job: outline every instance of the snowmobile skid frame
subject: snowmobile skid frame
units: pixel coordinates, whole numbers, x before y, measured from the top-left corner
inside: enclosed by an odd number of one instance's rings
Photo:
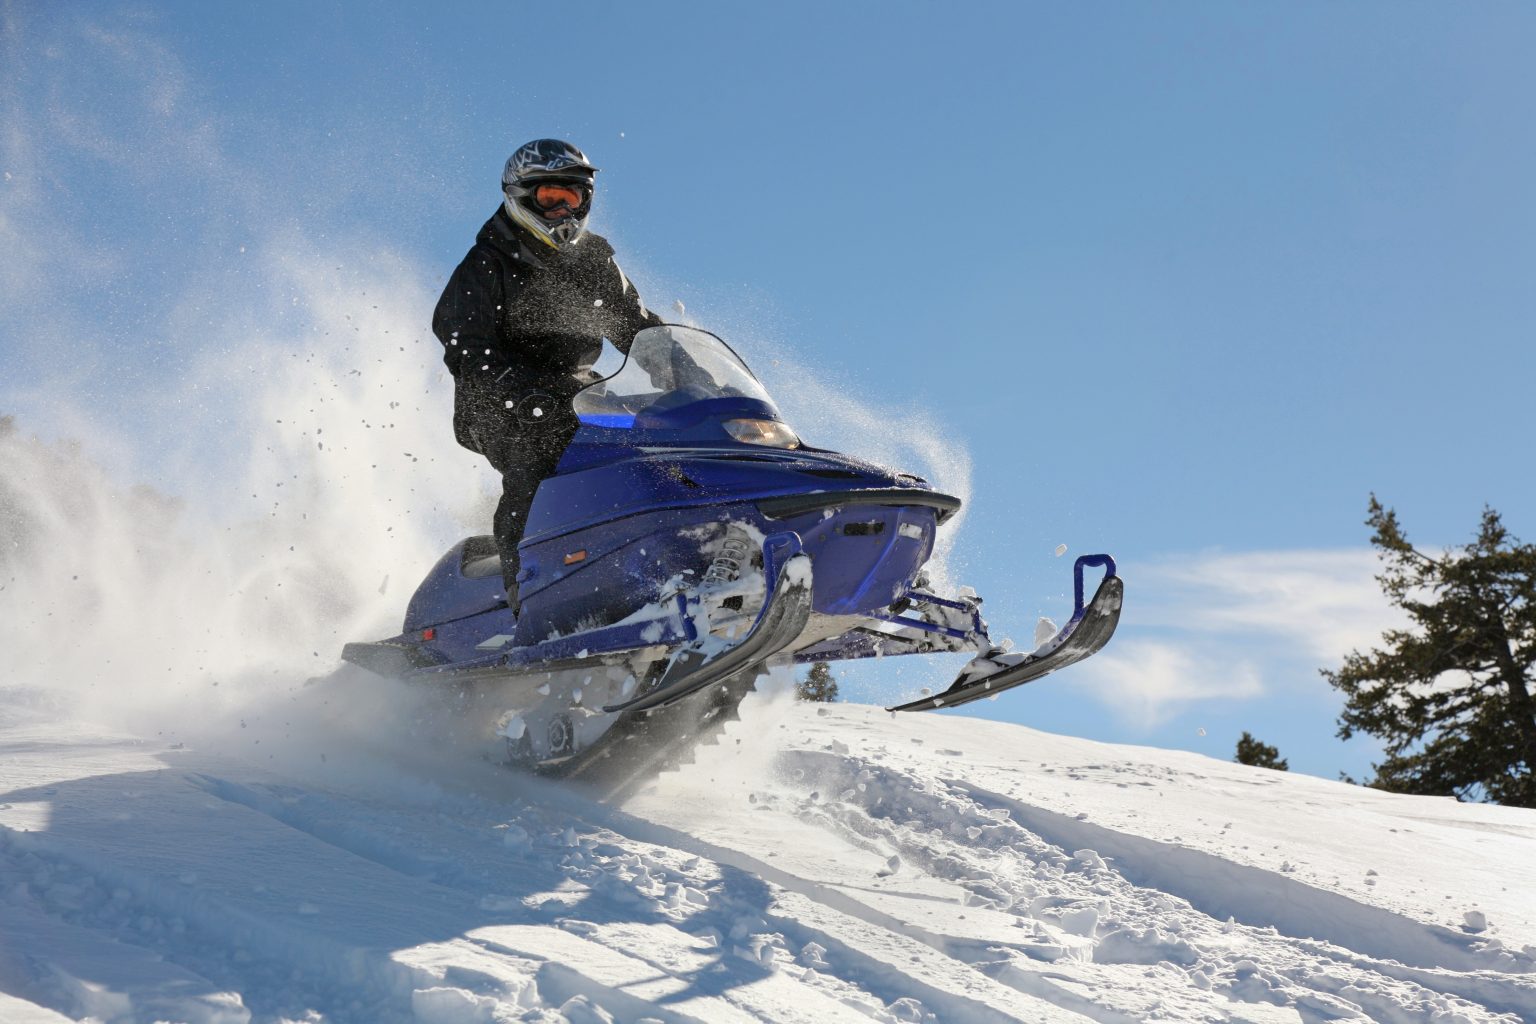
[[[396,639],[344,645],[343,659],[382,674],[408,673],[418,678],[449,677],[457,679],[527,675],[619,663],[639,651],[664,647],[675,652],[657,681],[638,696],[602,707],[603,712],[642,711],[668,704],[730,674],[771,657],[799,637],[810,615],[811,568],[797,534],[786,532],[767,537],[760,549],[765,579],[772,583],[750,630],[735,644],[713,645],[697,627],[699,594],[681,590],[622,622],[466,660],[454,661],[432,656],[427,648]],[[503,646],[512,636],[500,633],[482,642],[478,647]]]

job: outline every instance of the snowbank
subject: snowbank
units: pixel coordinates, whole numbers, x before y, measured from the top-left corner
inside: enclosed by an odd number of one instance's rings
[[[753,698],[718,747],[613,808],[590,793],[521,777],[464,752],[427,757],[311,730],[268,758],[277,727],[206,747],[70,724],[32,694],[12,689],[0,695],[0,1015],[6,1021],[556,1021],[1512,1021],[1536,1019],[1536,813],[1390,795],[1178,753],[1095,743],[957,716],[892,716],[864,705],[806,706]]]

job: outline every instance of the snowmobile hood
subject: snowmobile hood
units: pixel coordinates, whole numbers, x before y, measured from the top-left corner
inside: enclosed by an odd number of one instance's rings
[[[782,451],[750,445],[625,447],[587,442],[579,434],[558,475],[543,482],[530,514],[524,543],[533,543],[630,516],[659,511],[707,507],[747,506],[772,519],[850,503],[934,507],[942,521],[960,507],[959,499],[935,491],[919,477],[890,470],[836,452],[805,449]]]
[[[541,484],[524,532],[524,546],[640,514],[703,508],[720,509],[719,519],[732,517],[731,505],[750,518],[784,518],[849,504],[909,505],[933,509],[941,521],[960,507],[959,499],[935,493],[923,479],[830,451],[806,447],[783,420],[765,388],[724,341],[704,330],[664,324],[638,332],[620,369],[606,376],[590,373],[591,383],[575,396],[571,407],[581,424],[553,476]],[[761,438],[765,443],[748,443],[737,436]]]

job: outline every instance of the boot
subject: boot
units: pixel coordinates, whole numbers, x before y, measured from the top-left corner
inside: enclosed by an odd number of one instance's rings
[[[516,560],[509,561],[503,556],[502,563],[502,572],[507,604],[515,618],[520,618],[521,606],[519,598],[519,585],[517,578],[521,568]]]

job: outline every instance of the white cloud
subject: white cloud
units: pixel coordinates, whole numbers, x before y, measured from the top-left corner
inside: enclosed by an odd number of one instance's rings
[[[1199,702],[1252,700],[1284,690],[1320,692],[1319,668],[1337,666],[1348,651],[1376,645],[1383,630],[1404,624],[1401,614],[1390,607],[1374,580],[1379,564],[1371,549],[1304,550],[1198,554],[1126,567],[1127,603],[1120,634],[1108,649],[1078,669],[1088,690],[1126,723],[1154,727],[1182,709]]]
[[[1159,725],[1184,707],[1198,702],[1251,699],[1261,695],[1265,689],[1258,668],[1249,661],[1206,656],[1201,652],[1175,644],[1132,638],[1119,641],[1079,669],[1082,688],[1109,707],[1125,722],[1151,728]]]
[[[1138,625],[1166,627],[1189,632],[1280,642],[1312,658],[1337,659],[1350,649],[1372,645],[1384,629],[1402,624],[1402,617],[1388,605],[1375,580],[1379,562],[1371,549],[1305,550],[1207,554],[1136,568],[1135,579],[1147,602],[1134,616]]]
[[[183,100],[186,75],[175,55],[155,38],[131,27],[110,31],[75,15],[53,18],[10,4],[0,9],[0,107],[5,113],[0,139],[0,275],[0,353],[37,360],[22,378],[62,370],[90,378],[85,366],[97,351],[114,351],[103,335],[101,295],[122,287],[123,275],[141,262],[150,243],[114,241],[114,230],[132,221],[123,209],[99,199],[113,185],[131,182],[148,197],[157,217],[164,218],[168,196],[179,200],[207,183],[232,178],[210,134],[208,118]],[[245,190],[228,186],[227,193],[238,198]]]

